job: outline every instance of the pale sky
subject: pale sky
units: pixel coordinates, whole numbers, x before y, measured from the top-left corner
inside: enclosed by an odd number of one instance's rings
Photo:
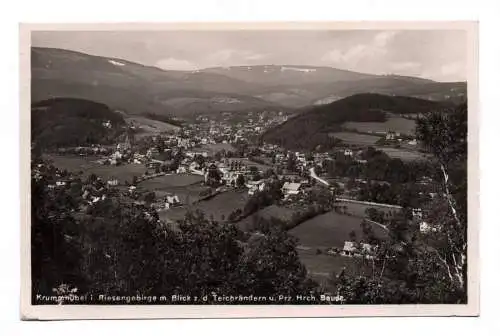
[[[192,70],[214,66],[259,65],[263,64],[328,66],[336,68],[375,74],[394,74],[423,77],[439,81],[461,81],[466,79],[466,32],[458,30],[402,30],[398,31],[366,30],[299,31],[284,30],[280,31],[83,31],[32,32],[32,46],[50,47],[74,50],[94,55],[119,58],[147,65],[155,66],[169,70]]]

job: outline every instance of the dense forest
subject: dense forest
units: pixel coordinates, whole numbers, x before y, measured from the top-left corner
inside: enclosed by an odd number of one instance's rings
[[[124,131],[125,121],[121,115],[109,109],[106,105],[83,99],[69,98],[54,98],[38,102],[32,104],[31,113],[31,137],[33,142],[38,146],[45,148],[59,147],[82,146],[93,144],[106,144],[111,143]],[[109,121],[109,126],[104,125]]]
[[[289,149],[302,149],[311,150],[321,145],[323,149],[329,149],[340,141],[332,138],[328,133],[341,131],[341,124],[345,122],[386,122],[386,112],[397,114],[417,114],[443,108],[446,104],[410,97],[388,96],[377,94],[357,94],[326,105],[317,106],[302,112],[280,125],[264,133],[262,140],[270,143],[274,143]]]

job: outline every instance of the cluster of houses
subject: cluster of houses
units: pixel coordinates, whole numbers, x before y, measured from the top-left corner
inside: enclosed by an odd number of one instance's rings
[[[413,223],[419,227],[419,231],[422,233],[427,234],[433,232],[439,232],[443,229],[441,225],[433,224],[430,223],[426,221],[425,222],[423,210],[419,208],[413,208],[412,211],[412,217]]]
[[[326,252],[331,255],[338,255],[346,257],[353,257],[370,259],[374,259],[376,255],[378,247],[376,245],[372,245],[367,243],[361,243],[349,241],[345,241],[342,249],[334,248],[330,249]]]
[[[169,194],[156,201],[152,204],[153,209],[154,208],[158,211],[168,209],[166,210],[182,205],[178,195],[173,194]]]
[[[272,111],[258,112],[248,111],[243,121],[237,121],[232,113],[228,112],[220,114],[223,117],[213,120],[213,116],[198,115],[197,119],[198,123],[189,126],[195,133],[207,138],[208,141],[213,140],[224,143],[236,143],[247,140],[252,137],[260,134],[265,129],[286,121],[288,117],[281,111]],[[240,112],[236,117],[236,119],[241,119],[243,116]]]

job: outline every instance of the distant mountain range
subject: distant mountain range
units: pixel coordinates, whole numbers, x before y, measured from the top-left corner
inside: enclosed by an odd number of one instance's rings
[[[288,149],[304,149],[311,150],[321,146],[325,149],[335,145],[337,140],[331,136],[331,132],[339,132],[343,123],[348,122],[385,122],[388,113],[393,114],[417,114],[440,109],[454,105],[450,102],[436,102],[412,97],[390,96],[378,94],[367,93],[363,94],[356,94],[332,103],[306,109],[283,123],[265,132],[262,137],[262,141],[277,144]]]
[[[132,114],[154,113],[181,117],[198,113],[233,111],[246,111],[254,109],[292,109],[328,103],[358,93],[378,93],[390,95],[401,95],[434,100],[445,100],[456,101],[463,100],[466,95],[466,82],[441,83],[419,78],[392,75],[384,76],[366,74],[326,67],[319,67],[292,65],[272,65],[221,67],[190,71],[168,71],[119,59],[89,55],[69,50],[33,47],[31,51],[32,81],[32,102],[55,97],[67,97],[89,99]]]

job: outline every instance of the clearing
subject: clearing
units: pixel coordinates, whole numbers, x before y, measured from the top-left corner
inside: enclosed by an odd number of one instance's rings
[[[97,162],[98,157],[84,156],[71,156],[51,155],[47,155],[47,158],[51,159],[56,167],[76,173],[82,170],[84,178],[92,174],[92,173],[102,178],[103,180],[118,179],[120,184],[124,184],[126,181],[131,182],[134,176],[138,177],[144,174],[147,168],[142,164],[126,164],[114,166],[115,165],[103,165]]]
[[[349,233],[354,231],[358,240],[364,236],[360,225],[362,220],[360,218],[346,215],[338,214],[332,211],[315,217],[302,223],[288,232],[299,239],[299,245],[316,249],[325,249],[333,247],[343,248],[344,242],[350,240]],[[383,229],[376,225],[372,225],[373,232],[381,238],[385,238],[387,234]]]
[[[341,270],[345,268],[346,273],[353,276],[360,275],[370,276],[372,273],[372,261],[362,258],[352,258],[336,255],[320,254],[316,254],[316,249],[304,250],[306,249],[298,249],[299,258],[306,268],[308,273],[308,276],[317,282],[322,287],[328,288],[332,285],[328,282],[333,276],[337,276]]]
[[[399,210],[386,207],[373,205],[369,205],[356,203],[344,202],[337,202],[336,204],[339,206],[346,206],[347,208],[347,212],[353,216],[355,217],[364,218],[366,217],[365,214],[366,209],[370,208],[374,208],[379,211],[383,211],[385,213],[397,212]]]
[[[201,210],[207,217],[213,216],[214,220],[221,221],[223,216],[226,220],[231,212],[237,209],[242,209],[245,205],[248,198],[247,192],[245,191],[231,190],[233,191],[224,192],[206,200],[204,200],[190,206],[189,207],[191,211]],[[188,210],[188,206],[183,206],[159,212],[160,218],[169,221],[175,221],[183,219]]]
[[[427,158],[424,154],[417,151],[413,151],[402,149],[389,147],[377,146],[376,149],[385,152],[389,157],[394,158],[398,158],[404,161],[413,161],[424,160]]]
[[[228,143],[217,143],[215,144],[209,144],[203,145],[200,147],[204,150],[207,150],[208,154],[213,156],[215,153],[224,150],[233,152],[237,150],[230,144]]]
[[[165,174],[167,175],[160,176],[150,179],[144,181],[139,184],[141,188],[152,190],[159,190],[164,189],[170,187],[179,187],[186,186],[202,182],[204,179],[204,177],[200,175],[190,174]]]
[[[346,143],[350,144],[363,145],[374,145],[380,138],[379,136],[362,134],[349,132],[335,132],[328,134],[331,136],[339,139]]]
[[[274,217],[285,221],[290,220],[294,211],[286,207],[279,206],[275,205],[271,205],[266,207],[247,217],[238,222],[237,225],[242,231],[247,231],[249,227],[253,222],[254,218],[261,217],[267,219]]]
[[[167,133],[178,132],[181,128],[181,127],[160,121],[155,120],[140,116],[135,116],[126,118],[126,122],[130,125],[136,127],[138,132],[135,136],[139,138],[147,136],[152,136],[157,135],[163,133]]]
[[[342,126],[349,129],[354,129],[360,132],[374,133],[381,132],[379,133],[392,131],[393,132],[397,132],[409,135],[414,135],[415,133],[416,121],[400,117],[389,117],[386,122],[345,122]]]

